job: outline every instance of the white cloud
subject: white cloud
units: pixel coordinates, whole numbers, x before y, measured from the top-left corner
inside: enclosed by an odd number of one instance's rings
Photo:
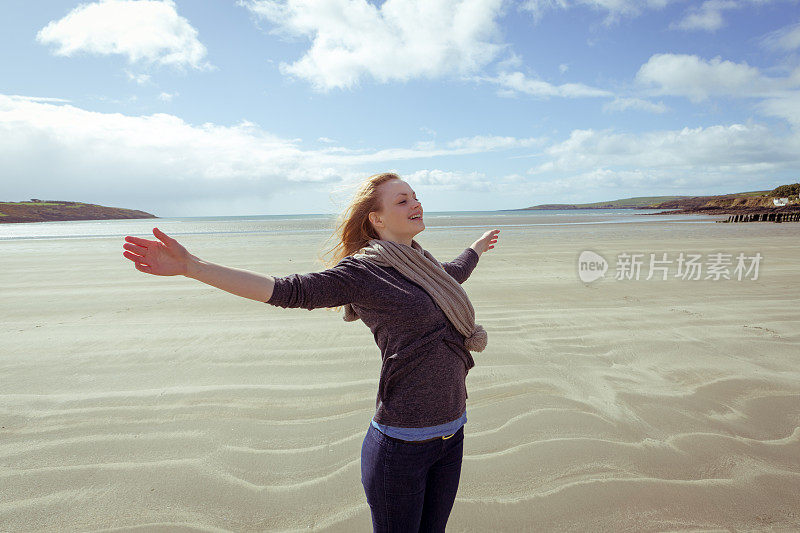
[[[626,170],[671,171],[695,173],[699,176],[711,172],[749,173],[755,171],[775,171],[796,167],[800,162],[800,153],[797,149],[799,139],[797,133],[784,137],[777,137],[765,126],[735,124],[728,126],[721,125],[699,128],[630,134],[608,131],[574,130],[568,139],[547,148],[545,153],[549,160],[531,169],[531,174],[542,174],[562,172],[589,171],[601,168],[610,168],[616,171]]]
[[[571,83],[556,85],[537,79],[530,78],[521,72],[500,72],[496,77],[486,76],[478,76],[471,78],[475,81],[489,82],[500,86],[498,96],[515,96],[520,93],[543,98],[552,97],[574,98],[597,97],[607,97],[612,96],[611,92],[578,83]]]
[[[481,152],[522,147],[527,147],[541,144],[544,139],[536,138],[528,138],[520,139],[512,137],[490,136],[473,136],[475,137],[460,138],[446,143],[446,147],[458,150],[463,150],[471,152]]]
[[[521,68],[523,65],[523,58],[511,50],[509,50],[509,56],[502,60],[497,62],[495,66],[498,70],[503,71],[511,70]]]
[[[468,172],[456,170],[426,169],[422,169],[402,175],[403,179],[407,181],[414,187],[418,187],[427,191],[449,191],[463,193],[491,193],[497,195],[518,195],[522,194],[527,196],[530,192],[530,179],[518,174],[511,174],[500,176],[488,175],[484,172],[474,171]],[[420,196],[420,200],[425,206],[425,198]],[[518,202],[518,197],[512,199]],[[519,207],[513,205],[509,207]]]
[[[282,139],[249,122],[229,126],[210,123],[192,125],[173,115],[160,113],[142,116],[95,112],[36,98],[0,96],[0,156],[5,177],[4,194],[11,198],[46,197],[110,202],[106,205],[149,205],[160,212],[187,213],[189,205],[234,204],[240,200],[252,206],[277,194],[310,186],[319,189],[335,183],[364,177],[365,169],[385,168],[387,162],[464,155],[531,146],[540,141],[497,136],[478,136],[455,139],[441,146],[434,145],[411,148],[366,149],[356,150],[336,146],[313,150],[301,148],[298,139]],[[463,184],[468,189],[480,186]]]
[[[733,0],[707,0],[698,7],[690,7],[684,18],[670,26],[672,28],[686,30],[696,30],[715,31],[724,25],[724,20],[721,12],[726,10],[737,9],[741,7],[741,3]]]
[[[720,95],[742,97],[756,97],[779,96],[792,89],[800,86],[800,80],[795,77],[773,78],[765,76],[756,68],[743,63],[737,63],[717,58],[706,60],[694,55],[670,54],[655,54],[640,69],[636,76],[636,81],[643,84],[653,86],[655,94],[687,97],[696,102],[706,100],[709,96]]]
[[[492,185],[492,181],[487,178],[485,174],[478,172],[445,171],[437,169],[428,170],[424,169],[403,176],[404,180],[415,187],[424,187],[427,189],[433,189],[457,191],[487,191],[491,189]]]
[[[644,111],[659,114],[664,113],[669,109],[662,102],[654,103],[644,99],[632,97],[633,98],[618,97],[613,101],[602,106],[605,112],[610,112],[632,110]]]
[[[604,22],[607,26],[617,22],[623,18],[632,18],[642,15],[645,11],[661,10],[670,5],[685,3],[685,0],[526,0],[518,6],[520,10],[530,12],[538,23],[547,11],[558,9],[564,10],[582,7],[606,14]],[[724,12],[729,10],[740,9],[754,5],[763,5],[781,0],[706,0],[699,5],[692,1],[682,19],[669,25],[672,29],[715,31],[725,25]]]
[[[37,33],[37,40],[42,44],[56,46],[54,54],[68,56],[81,52],[100,55],[120,54],[126,56],[130,63],[156,64],[199,69],[209,67],[204,61],[206,48],[197,38],[198,32],[187,20],[178,14],[173,0],[105,0],[89,4],[81,4],[60,20],[52,21]]]
[[[504,0],[389,0],[378,6],[363,0],[331,0],[316,2],[296,0],[243,0],[239,3],[276,26],[275,33],[312,39],[312,45],[299,60],[291,64],[282,63],[280,69],[285,74],[307,80],[318,90],[327,91],[336,88],[351,88],[368,76],[379,82],[406,81],[417,78],[435,78],[448,75],[466,75],[477,71],[496,58],[506,46],[499,42],[500,32],[496,22],[501,13]]]
[[[174,98],[174,97],[179,95],[178,91],[174,93],[161,92],[158,97],[159,100],[166,102],[171,102]]]
[[[32,180],[48,180],[66,190],[79,184],[88,189],[109,186],[112,179],[120,180],[115,184],[127,190],[160,183],[168,185],[192,180],[193,184],[223,180],[248,180],[264,178],[294,181],[323,181],[331,177],[331,173],[312,163],[301,165],[304,154],[294,143],[270,135],[251,123],[245,122],[232,126],[209,124],[193,126],[172,115],[158,114],[139,116],[87,111],[70,105],[56,105],[0,95],[0,150],[10,175],[16,175]],[[59,174],[52,175],[56,167]]]
[[[795,128],[800,129],[800,93],[796,92],[787,96],[767,99],[759,103],[757,107],[765,114],[785,119],[792,124]]]
[[[682,19],[671,24],[670,28],[674,29],[689,30],[696,30],[713,32],[725,26],[726,23],[723,12],[742,9],[752,6],[761,6],[767,4],[776,2],[781,0],[705,0],[700,6],[690,6]]]
[[[520,9],[532,13],[535,20],[539,21],[546,11],[554,9],[567,9],[581,6],[606,13],[606,24],[613,23],[623,17],[634,17],[640,15],[644,10],[661,9],[667,5],[681,0],[527,0],[520,5]]]
[[[778,183],[782,180],[794,178],[795,169],[800,165],[800,137],[796,132],[780,137],[763,125],[734,125],[639,133],[621,133],[613,131],[574,130],[568,139],[548,147],[541,156],[544,162],[528,170],[527,198],[555,198],[558,203],[583,203],[646,195],[691,194],[691,190],[714,189],[729,192],[752,190],[755,183]],[[553,203],[545,201],[535,201],[530,204]],[[800,100],[794,109],[800,112]]]
[[[151,76],[147,74],[140,74],[134,73],[128,70],[124,70],[127,76],[129,81],[133,81],[139,85],[145,85],[150,82]]]
[[[768,34],[762,39],[762,45],[769,49],[776,50],[791,51],[800,48],[800,23],[789,25]]]
[[[466,155],[533,146],[543,143],[543,139],[533,138],[522,138],[491,136],[476,136],[456,139],[446,143],[441,147],[433,140],[416,142],[413,148],[390,148],[374,151],[349,149],[341,147],[323,149],[318,152],[317,157],[322,158],[324,154],[337,154],[335,158],[325,161],[330,163],[337,162],[341,163],[346,162],[352,165],[372,165],[392,161],[400,161],[438,157]]]
[[[590,203],[636,196],[638,191],[646,191],[648,195],[657,194],[653,192],[677,186],[681,192],[685,192],[689,184],[684,182],[673,174],[649,169],[641,170],[613,170],[606,168],[597,168],[590,170],[557,178],[532,182],[528,184],[529,194],[534,197],[542,196],[560,198],[559,203]]]
[[[718,183],[730,191],[733,185],[794,172],[800,165],[800,138],[796,132],[782,136],[762,125],[733,125],[643,133],[585,130],[574,130],[566,140],[545,145],[545,139],[479,135],[438,142],[424,142],[410,148],[350,149],[339,145],[306,150],[297,139],[282,139],[247,121],[232,125],[212,124],[192,125],[169,113],[140,116],[94,112],[48,99],[0,95],[0,158],[4,163],[4,193],[11,199],[43,196],[141,208],[164,216],[183,214],[229,214],[238,211],[262,212],[269,199],[295,192],[310,196],[312,190],[327,194],[343,183],[353,183],[379,169],[389,170],[387,162],[402,161],[413,170],[403,174],[413,184],[434,190],[461,192],[508,194],[508,201],[516,201],[531,191],[560,202],[591,201],[591,197],[569,199],[564,195],[580,184],[594,196],[603,193],[603,199],[644,194],[673,187],[681,195],[701,185]],[[445,167],[415,166],[419,160],[493,153],[536,146],[537,163],[525,177],[518,173],[495,176],[482,169],[463,171]],[[764,103],[766,113],[790,114],[800,125],[800,99],[796,95]]]
[[[698,194],[723,194],[761,189],[768,190],[795,178],[790,172],[779,175],[771,173],[772,168],[755,166],[747,172],[735,174],[725,170],[684,171],[678,172],[670,170],[652,169],[619,170],[602,167],[554,178],[526,182],[523,198],[535,198],[536,200],[528,201],[525,206],[547,203],[589,203],[641,196],[676,195],[690,195],[694,191],[703,191]],[[538,200],[541,198],[550,198],[554,201]]]
[[[23,96],[21,95],[8,95],[7,97],[20,101],[52,103],[67,103],[71,101],[62,98],[46,97]]]
[[[527,11],[531,13],[536,21],[539,21],[547,10],[558,9],[567,9],[571,4],[566,0],[526,0],[519,5],[519,10],[523,11]]]

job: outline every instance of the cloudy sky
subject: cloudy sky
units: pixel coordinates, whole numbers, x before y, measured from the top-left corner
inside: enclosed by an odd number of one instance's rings
[[[428,211],[514,209],[542,203],[590,202],[635,196],[717,194],[770,188],[800,179],[800,0],[396,0],[376,1],[356,0],[109,0],[83,3],[67,0],[5,0],[0,21],[0,200],[62,199],[141,209],[163,216],[331,213],[339,211],[357,181],[376,172],[396,171],[408,180]]]

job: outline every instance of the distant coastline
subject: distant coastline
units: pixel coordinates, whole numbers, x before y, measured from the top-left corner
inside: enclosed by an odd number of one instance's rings
[[[154,215],[143,211],[76,202],[31,199],[31,201],[19,202],[0,202],[0,223],[23,223],[57,221],[88,220],[129,219],[146,219],[159,218]]]
[[[774,213],[791,213],[800,212],[800,201],[797,196],[800,191],[800,184],[778,186],[774,190],[756,191],[710,196],[671,196],[639,197],[584,204],[543,204],[509,211],[542,210],[632,209],[667,210],[655,213],[639,213],[645,215],[704,214],[708,215]],[[774,200],[782,198],[786,200],[785,205],[776,206]]]
[[[772,190],[755,191],[709,196],[666,196],[638,197],[583,204],[542,204],[523,208],[498,210],[502,212],[536,210],[590,210],[605,209],[658,210],[653,213],[636,213],[643,215],[701,214],[706,215],[744,215],[788,213],[800,213],[800,182],[789,185],[782,185]],[[77,202],[33,199],[25,202],[0,202],[0,223],[17,223],[84,220],[132,219],[154,219],[159,217],[143,211]]]

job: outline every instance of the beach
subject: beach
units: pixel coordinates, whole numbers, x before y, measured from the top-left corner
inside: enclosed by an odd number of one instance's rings
[[[800,258],[800,223],[678,223],[666,220],[597,224],[502,225],[497,248],[483,254],[464,287],[490,340],[466,378],[469,393],[461,481],[447,531],[723,531],[800,529],[800,292],[797,286]],[[186,278],[146,276],[122,256],[122,236],[0,240],[0,317],[0,531],[288,531],[292,530],[371,531],[370,515],[360,480],[360,449],[374,409],[381,358],[370,331],[362,322],[347,323],[333,310],[283,309],[235,296]],[[197,233],[177,237],[192,253],[208,261],[277,276],[322,270],[316,259],[328,234]],[[675,276],[677,264],[646,281],[646,263],[640,279],[614,279],[620,253],[675,258],[681,254],[762,256],[757,276],[693,280]],[[451,260],[502,219],[475,215],[470,223],[427,229],[416,239],[440,261]],[[611,263],[604,278],[589,282],[579,280],[577,257],[589,249]]]

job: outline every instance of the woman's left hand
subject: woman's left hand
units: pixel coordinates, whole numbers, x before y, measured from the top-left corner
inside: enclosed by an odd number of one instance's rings
[[[496,229],[485,232],[482,237],[474,242],[470,247],[477,252],[479,256],[484,252],[489,250],[493,248],[497,241],[497,239],[500,229]]]

